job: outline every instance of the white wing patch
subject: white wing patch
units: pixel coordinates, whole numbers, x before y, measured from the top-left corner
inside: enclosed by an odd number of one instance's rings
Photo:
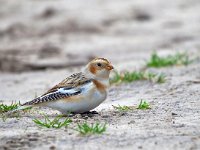
[[[75,93],[79,91],[81,91],[81,93],[86,93],[94,87],[93,83],[91,82],[88,83],[80,87],[68,89],[64,88],[61,88],[56,91],[57,92],[64,94],[71,94]]]
[[[56,91],[59,92],[63,94],[68,94],[66,93],[71,94],[75,93],[79,90],[74,88],[71,89],[61,88]]]
[[[81,87],[81,93],[86,93],[92,89],[93,87],[94,89],[94,85],[93,82],[90,82],[86,84]]]

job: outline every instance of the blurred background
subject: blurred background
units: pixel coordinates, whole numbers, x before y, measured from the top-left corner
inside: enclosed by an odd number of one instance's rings
[[[106,123],[108,129],[103,136],[81,136],[73,131],[77,126],[66,127],[61,130],[45,129],[38,128],[33,121],[34,117],[44,120],[43,114],[46,114],[53,119],[58,113],[50,109],[33,109],[33,113],[28,110],[22,116],[18,115],[3,122],[0,115],[0,149],[40,149],[44,150],[65,149],[78,149],[85,150],[107,149],[111,150],[120,149],[162,149],[189,150],[200,149],[200,101],[199,97],[200,87],[200,0],[0,0],[0,104],[23,103],[36,98],[74,72],[80,72],[81,68],[94,57],[103,57],[109,59],[119,72],[140,70],[139,75],[130,75],[130,79],[138,78],[144,81],[125,82],[111,86],[107,98],[96,110],[98,114],[83,116],[79,114],[72,118],[74,125],[84,122],[93,123]],[[170,54],[186,53],[191,57],[196,56],[198,60],[190,65],[174,66],[159,68],[146,68],[153,73],[145,75],[140,75],[151,56],[155,50],[159,56],[166,56]],[[143,110],[135,109],[143,101],[153,109]],[[127,112],[114,109],[122,106],[131,106]],[[152,80],[158,76],[166,83],[161,84]],[[119,80],[123,77],[118,75]],[[152,79],[151,82],[146,79]]]
[[[41,94],[49,88],[73,72],[76,72],[90,60],[95,57],[104,57],[110,60],[118,70],[127,69],[131,71],[140,66],[150,57],[154,50],[161,54],[175,53],[178,51],[192,53],[198,52],[200,48],[200,0],[132,0],[76,0],[74,1],[68,0],[1,0],[0,2],[0,77],[1,87],[0,99],[18,100],[25,101]]]
[[[163,50],[163,53],[171,51],[195,51],[200,49],[200,0],[134,0],[77,0],[73,1],[69,0],[18,0],[0,0],[0,72],[20,72],[42,70],[50,68],[64,68],[68,67],[81,66],[88,62],[92,57],[106,57],[119,66],[132,66],[148,58],[153,51],[159,51]]]

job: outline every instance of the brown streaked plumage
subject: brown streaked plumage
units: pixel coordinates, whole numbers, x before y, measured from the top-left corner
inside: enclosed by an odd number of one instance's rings
[[[39,103],[49,102],[60,98],[64,98],[65,99],[75,95],[79,94],[78,90],[75,94],[71,95],[58,94],[55,96],[51,97],[51,95],[47,95],[55,92],[59,89],[62,88],[64,88],[69,89],[80,86],[87,83],[92,81],[92,80],[85,77],[83,73],[79,72],[81,73],[77,73],[73,74],[65,79],[42,95],[42,96],[32,100],[33,101],[28,102],[23,104],[22,106],[26,105],[41,104]]]
[[[88,63],[83,72],[73,74],[62,81],[49,90],[41,96],[31,101],[27,102],[22,105],[24,109],[24,106],[44,106],[59,110],[60,111],[64,113],[66,113],[66,111],[75,112],[83,112],[88,111],[95,108],[96,107],[106,99],[107,93],[106,89],[108,88],[109,82],[109,76],[110,72],[113,68],[113,67],[107,59],[103,58],[95,58],[95,59]]]
[[[52,88],[42,95],[42,96],[55,91],[60,88],[64,87],[66,88],[70,88],[77,87],[81,85],[91,81],[90,79],[86,78],[82,72],[73,74],[70,76],[66,78],[58,84],[56,85]]]
[[[107,59],[103,58],[96,58],[92,60],[94,61],[98,60],[102,60],[106,62],[108,63],[106,64],[110,64],[110,63]]]

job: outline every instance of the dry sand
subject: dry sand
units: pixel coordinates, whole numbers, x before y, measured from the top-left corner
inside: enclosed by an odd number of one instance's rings
[[[38,96],[73,72],[78,72],[87,61],[96,56],[108,58],[118,70],[135,70],[143,67],[153,51],[157,50],[160,55],[164,55],[187,51],[191,57],[200,57],[200,4],[199,0],[170,0],[166,1],[156,0],[128,0],[125,2],[122,0],[85,0],[87,1],[77,0],[76,2],[66,1],[41,1],[29,0],[13,1],[1,0],[0,11],[0,96],[0,102],[6,103],[10,103],[14,100],[24,102]],[[164,72],[167,76],[167,81],[162,84],[158,84],[145,81],[139,81],[128,84],[123,84],[116,86],[112,86],[109,91],[109,96],[105,102],[95,109],[99,114],[77,115],[70,118],[74,121],[69,128],[55,129],[48,129],[40,128],[33,123],[32,118],[43,118],[37,111],[46,113],[53,118],[59,112],[43,108],[31,113],[21,114],[22,118],[8,118],[5,123],[0,119],[0,149],[90,149],[94,150],[99,149],[191,149],[200,149],[200,101],[199,97],[200,89],[200,61],[198,60],[188,66],[180,66],[158,69],[149,69],[157,73]],[[104,135],[81,136],[75,131],[71,129],[79,122],[85,121],[92,123],[96,122],[107,123],[107,129]],[[119,105],[137,106],[141,99],[147,100],[153,109],[145,110],[139,110],[135,109],[127,112],[118,112],[113,109],[112,105]]]

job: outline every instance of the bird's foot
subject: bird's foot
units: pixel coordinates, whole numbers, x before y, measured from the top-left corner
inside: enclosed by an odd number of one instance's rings
[[[100,114],[96,111],[88,111],[86,112],[80,114]]]

